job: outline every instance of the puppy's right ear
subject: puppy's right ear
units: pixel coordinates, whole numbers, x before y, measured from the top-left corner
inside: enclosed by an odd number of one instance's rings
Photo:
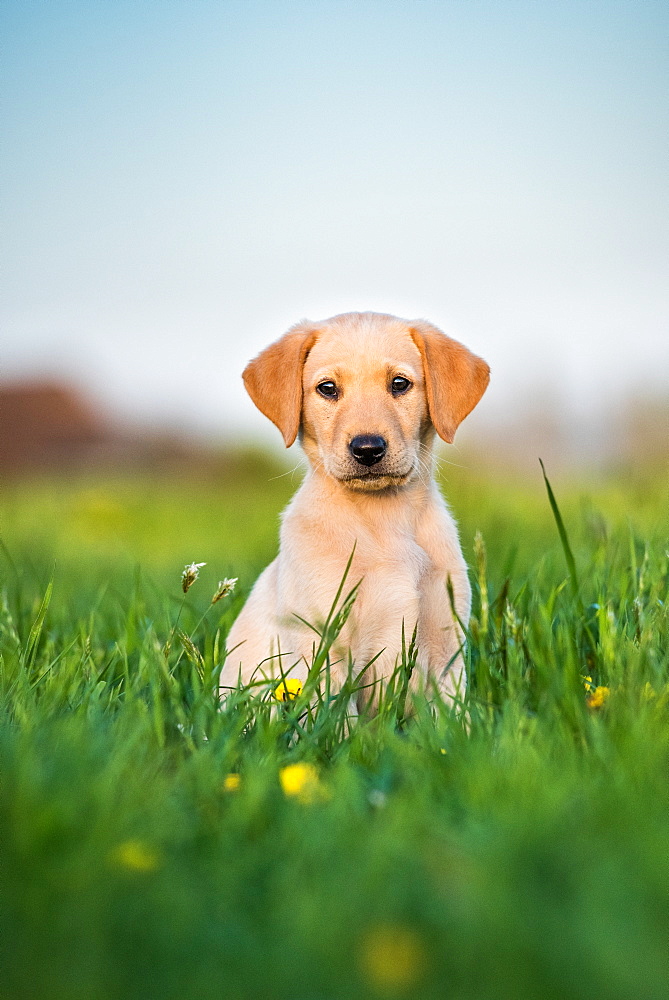
[[[300,425],[302,405],[302,379],[304,363],[317,335],[316,329],[307,321],[292,328],[285,335],[265,349],[247,365],[243,373],[243,378],[246,389],[257,408],[276,425],[283,435],[286,447],[290,447],[296,439]]]

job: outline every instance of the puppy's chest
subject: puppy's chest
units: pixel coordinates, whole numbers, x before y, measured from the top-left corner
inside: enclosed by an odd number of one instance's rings
[[[349,507],[336,510],[326,506],[319,510],[320,516],[296,503],[284,518],[281,550],[278,562],[279,604],[295,612],[294,604],[312,607],[317,618],[327,611],[341,583],[347,563],[351,561],[345,584],[346,592],[357,583],[360,587],[356,607],[367,605],[370,598],[383,598],[403,606],[421,598],[439,580],[443,582],[453,570],[455,553],[450,536],[448,514],[437,505],[422,505],[421,511],[405,504],[390,509],[386,504],[376,516],[372,505],[362,515]],[[295,580],[299,580],[299,593],[295,587]],[[309,621],[309,611],[301,612]]]
[[[415,614],[419,620],[448,619],[450,604],[446,582],[451,577],[455,588],[461,588],[460,573],[462,558],[448,513],[438,508],[427,512],[425,516],[385,532],[380,537],[374,533],[359,540],[359,560],[355,580],[362,579],[358,612],[372,618],[377,614],[383,616],[388,608],[393,608],[396,613],[409,619]]]
[[[395,531],[385,531],[380,535],[372,531],[360,532],[356,542],[356,549],[352,568],[356,571],[358,578],[374,580],[377,584],[380,578],[386,578],[389,583],[400,580],[418,592],[422,583],[438,571],[440,562],[438,549],[429,537],[420,536],[416,530],[398,527]]]
[[[386,647],[393,637],[399,641],[399,630],[403,621],[411,628],[416,622],[421,630],[432,620],[446,620],[448,616],[448,598],[445,581],[448,574],[442,571],[434,558],[415,538],[399,535],[389,538],[390,547],[381,551],[361,552],[361,557],[355,566],[354,578],[360,585],[352,616],[352,636],[374,638],[379,648]]]

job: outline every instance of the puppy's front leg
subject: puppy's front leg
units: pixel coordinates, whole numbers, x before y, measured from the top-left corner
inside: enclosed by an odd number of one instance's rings
[[[394,676],[396,685],[402,681],[396,674],[402,663],[403,647],[408,656],[413,634],[419,618],[419,601],[414,574],[406,566],[396,565],[390,570],[368,571],[361,586],[353,613],[351,649],[357,674],[364,670],[357,699],[359,709],[377,711],[384,688]]]

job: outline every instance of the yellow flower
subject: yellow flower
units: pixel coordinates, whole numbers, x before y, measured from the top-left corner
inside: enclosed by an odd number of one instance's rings
[[[274,695],[278,702],[288,702],[296,699],[301,693],[303,689],[303,682],[297,678],[289,678],[281,682],[274,690]]]
[[[604,686],[597,686],[587,698],[587,704],[590,709],[599,709],[605,704],[610,694],[609,688]]]
[[[415,931],[404,926],[388,924],[378,926],[367,932],[362,939],[359,957],[361,970],[365,979],[376,989],[386,992],[402,992],[415,985],[423,974],[426,964],[425,948],[421,939]]]
[[[236,791],[240,788],[241,782],[241,775],[237,773],[228,773],[223,780],[223,790],[230,792]]]
[[[278,774],[283,793],[288,797],[294,797],[304,804],[308,804],[328,798],[329,794],[320,781],[317,769],[309,763],[298,763],[284,766]]]
[[[148,872],[156,869],[159,862],[158,853],[148,845],[139,840],[128,840],[121,843],[110,852],[110,858],[113,863],[125,869],[140,872]]]
[[[595,686],[592,677],[589,675],[581,675],[581,679],[583,683],[585,689],[588,694],[591,694],[595,690]]]

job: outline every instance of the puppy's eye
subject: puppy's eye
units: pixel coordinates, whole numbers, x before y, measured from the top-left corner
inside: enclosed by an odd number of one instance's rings
[[[322,381],[316,388],[319,394],[327,398],[336,399],[338,396],[338,391],[334,381]]]
[[[395,376],[391,383],[391,390],[394,395],[400,395],[406,393],[411,388],[412,384],[408,379],[402,376]]]

